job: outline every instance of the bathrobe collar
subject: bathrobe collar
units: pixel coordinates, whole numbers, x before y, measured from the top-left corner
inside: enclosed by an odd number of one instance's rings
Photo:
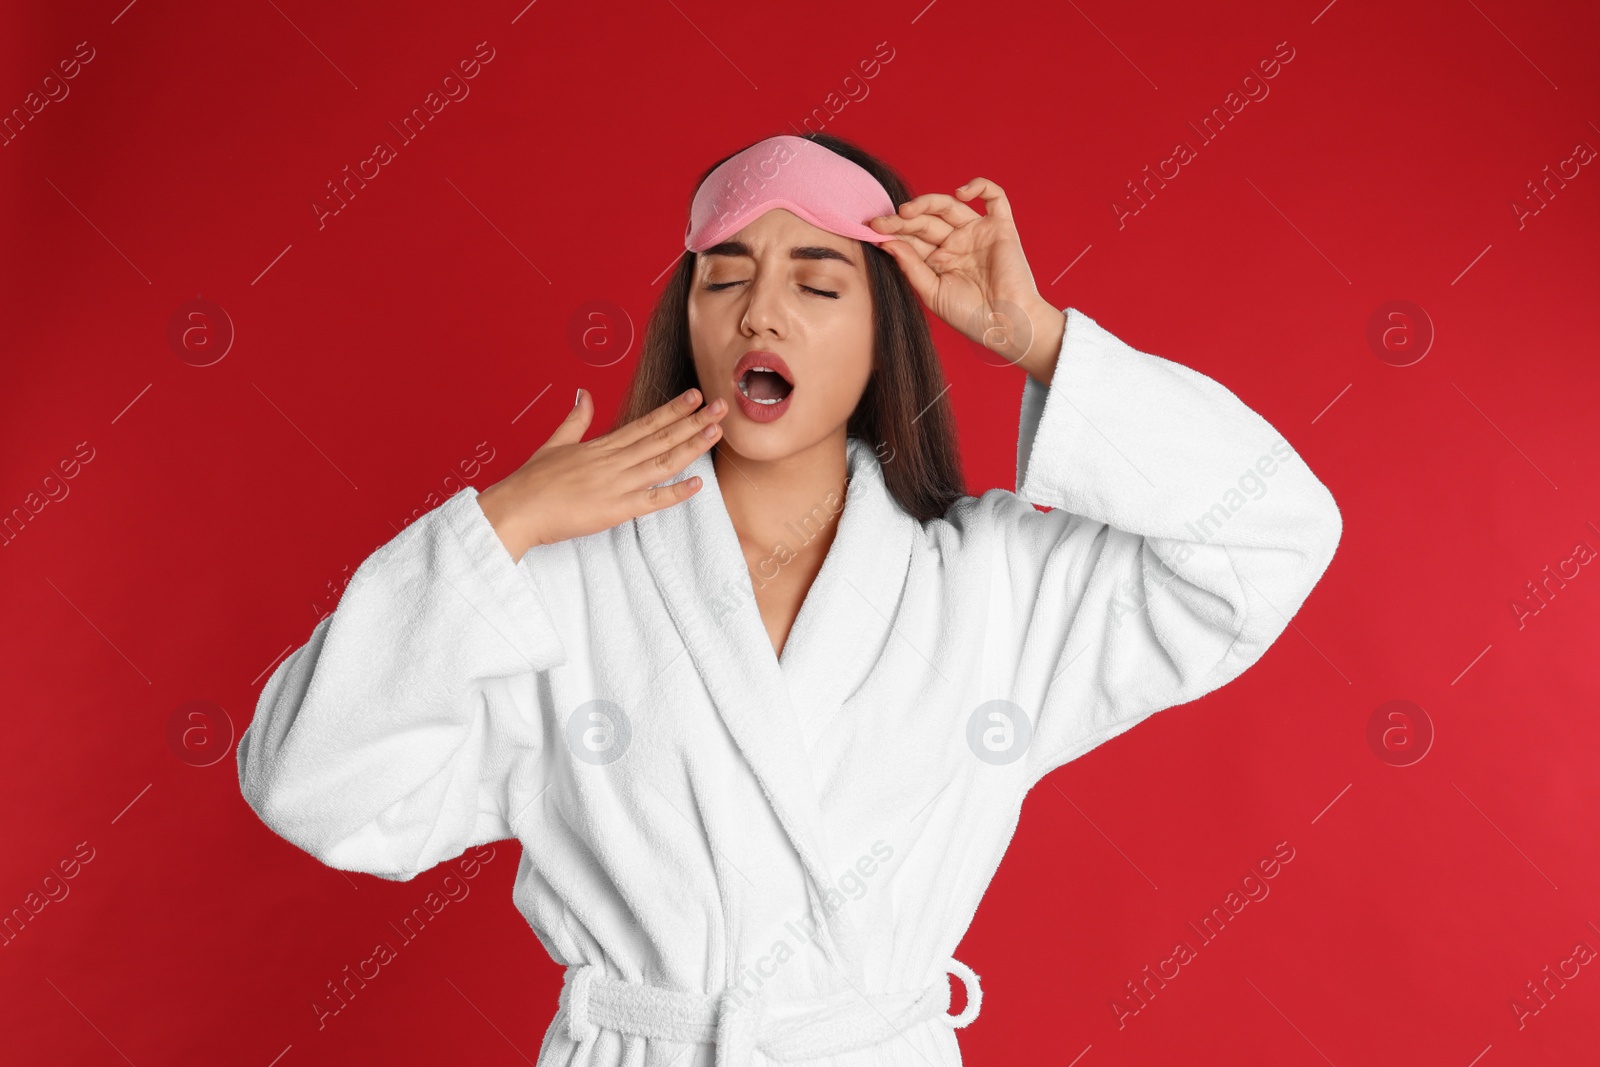
[[[723,499],[709,450],[695,458],[672,482],[699,475],[702,487],[686,500],[635,519],[642,548],[669,610],[730,734],[753,770],[815,886],[813,912],[843,868],[829,850],[819,799],[808,755],[807,724],[815,734],[857,686],[893,637],[890,625],[907,574],[914,521],[887,489],[873,447],[854,436],[847,438],[847,489],[835,536],[784,645],[781,659],[775,656],[754,595],[752,578]],[[859,972],[859,938],[851,935],[849,909],[820,909],[848,971]],[[792,548],[812,534],[797,523]],[[839,504],[831,499],[819,503],[819,516]]]

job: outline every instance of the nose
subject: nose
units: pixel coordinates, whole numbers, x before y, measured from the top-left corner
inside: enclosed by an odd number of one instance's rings
[[[776,338],[786,337],[795,311],[795,292],[786,271],[779,266],[772,269],[758,269],[744,288],[744,327],[749,334],[770,334]]]
[[[786,282],[759,272],[746,287],[747,300],[743,322],[747,331],[753,334],[768,333],[781,337],[786,332],[789,313]]]

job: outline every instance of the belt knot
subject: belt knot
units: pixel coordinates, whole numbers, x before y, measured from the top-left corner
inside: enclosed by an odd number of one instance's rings
[[[803,1010],[774,1011],[763,988],[747,995],[735,987],[707,995],[612,978],[597,964],[578,965],[567,968],[560,997],[567,1037],[581,1045],[594,1041],[602,1029],[673,1042],[716,1044],[715,1067],[750,1067],[756,1051],[779,1062],[825,1057],[871,1048],[894,1039],[910,1026],[937,1017],[955,1029],[965,1027],[978,1016],[982,995],[977,974],[954,958],[945,961],[944,974],[926,989],[867,995],[853,989],[803,1002]],[[955,974],[966,988],[966,1006],[960,1014],[949,1015],[950,989],[944,975]]]
[[[716,1012],[716,1044],[715,1067],[735,1067],[752,1062],[752,1054],[756,1049],[766,1008],[765,993],[759,989],[753,996],[741,996],[736,989],[726,989],[717,997]]]

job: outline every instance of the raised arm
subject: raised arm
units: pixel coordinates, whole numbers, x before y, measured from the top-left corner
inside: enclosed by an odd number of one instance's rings
[[[270,677],[236,755],[242,793],[271,829],[331,866],[402,881],[477,844],[512,836],[524,813],[547,784],[542,761],[546,728],[558,729],[545,673],[568,659],[540,581],[577,602],[573,541],[686,499],[699,485],[657,485],[661,470],[680,470],[714,443],[726,403],[701,404],[694,389],[607,433],[583,442],[594,408],[582,389],[573,409],[523,465],[481,494],[470,485],[422,517],[362,562],[336,609]]]
[[[335,610],[315,627],[308,642],[280,663],[262,690],[254,718],[237,747],[241,793],[269,828],[330,866],[403,881],[475,845],[510,837],[521,810],[537,792],[542,739],[539,673],[565,661],[565,651],[535,583],[535,571],[552,547],[533,548],[515,564],[477,501],[477,490],[469,486],[417,520],[360,564]]]
[[[1331,562],[1343,528],[1334,498],[1275,429],[1217,381],[1178,363],[1135,350],[1076,309],[1067,307],[1065,335],[1049,387],[1028,376],[1023,389],[1018,445],[1018,493],[986,492],[979,511],[996,526],[1004,564],[999,571],[1011,617],[992,621],[1010,629],[1016,656],[1012,698],[1032,716],[1033,730],[1022,765],[1030,788],[1040,777],[1162,709],[1190,701],[1229,682],[1258,660],[1285,629]]]

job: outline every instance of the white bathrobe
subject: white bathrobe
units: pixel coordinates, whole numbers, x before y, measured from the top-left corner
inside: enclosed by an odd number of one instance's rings
[[[847,490],[834,541],[778,658],[772,649],[708,452],[671,480],[698,474],[704,485],[686,501],[594,534],[532,549],[513,563],[468,487],[414,522],[360,565],[335,610],[270,676],[236,756],[243,795],[269,828],[332,867],[403,881],[477,844],[514,837],[523,845],[513,900],[553,959],[569,969],[538,1065],[939,1065],[960,1063],[954,1031],[977,1012],[976,977],[952,957],[1011,839],[1024,795],[1046,774],[1152,715],[1221,687],[1257,661],[1284,630],[1332,559],[1343,525],[1332,496],[1269,423],[1211,377],[1129,346],[1071,307],[1052,385],[1024,381],[1017,452],[1019,494],[993,488],[922,524],[897,507],[871,446],[849,438]],[[953,1018],[947,970],[968,984],[966,1012]]]

